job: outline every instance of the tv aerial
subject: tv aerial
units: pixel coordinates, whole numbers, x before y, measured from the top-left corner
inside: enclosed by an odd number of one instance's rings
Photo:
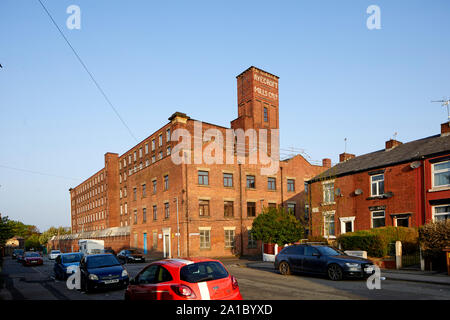
[[[441,106],[445,106],[447,107],[448,119],[449,121],[450,119],[450,112],[449,108],[450,104],[450,99],[446,98],[444,98],[441,100],[432,101],[430,102],[437,103],[441,103]]]

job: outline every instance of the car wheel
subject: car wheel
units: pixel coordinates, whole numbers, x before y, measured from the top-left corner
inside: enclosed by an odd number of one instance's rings
[[[328,266],[328,276],[330,280],[337,281],[342,280],[343,276],[343,272],[341,267],[339,265],[335,264],[332,264]]]
[[[282,275],[289,275],[291,274],[291,270],[289,265],[286,261],[282,261],[284,262],[281,262],[279,266],[279,270]]]

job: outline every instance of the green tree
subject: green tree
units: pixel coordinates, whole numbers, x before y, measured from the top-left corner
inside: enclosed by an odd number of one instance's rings
[[[71,232],[69,228],[59,227],[58,228],[51,226],[53,227],[51,227],[40,235],[39,240],[40,244],[42,245],[46,245],[50,238],[57,235],[63,235],[70,234]]]
[[[32,248],[35,249],[39,249],[41,246],[39,240],[39,234],[35,233],[28,237],[25,241],[25,247],[27,250]]]
[[[0,220],[0,248],[5,246],[6,241],[14,236],[14,233],[10,224],[9,225],[9,221],[8,217],[2,217]]]
[[[18,236],[22,237],[26,239],[32,235],[38,233],[39,233],[39,231],[36,226],[32,225],[27,225],[19,221],[9,220],[8,219],[8,224],[9,224],[14,234],[14,236]]]
[[[268,208],[254,219],[252,226],[252,232],[257,240],[261,240],[265,243],[276,243],[280,246],[289,243],[296,242],[303,238],[304,232],[304,225],[293,215],[289,213],[283,208]]]

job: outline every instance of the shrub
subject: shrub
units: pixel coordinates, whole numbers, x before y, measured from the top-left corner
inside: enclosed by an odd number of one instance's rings
[[[328,242],[327,239],[322,236],[313,236],[309,235],[307,240],[309,241],[307,242],[322,242],[326,243]]]
[[[445,248],[450,246],[450,220],[445,220],[447,221],[434,222],[427,224],[423,226],[419,229],[419,239],[421,246],[423,250],[424,256],[431,257],[436,257],[442,255],[442,250]]]
[[[418,245],[418,230],[414,228],[398,227],[387,226],[389,227],[374,228],[374,229],[358,231],[341,235],[337,240],[343,250],[362,250],[367,251],[368,255],[374,257],[381,257],[389,255],[390,244],[396,241],[402,241],[403,253],[408,253],[417,251]]]
[[[375,257],[382,257],[387,254],[387,250],[382,239],[379,235],[369,234],[365,232],[360,231],[358,232],[346,233],[340,236],[337,240],[343,250],[360,250],[367,251],[368,256]]]

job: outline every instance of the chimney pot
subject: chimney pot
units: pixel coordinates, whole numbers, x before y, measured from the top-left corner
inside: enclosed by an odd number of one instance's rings
[[[322,159],[322,166],[327,168],[331,168],[331,159],[327,158],[323,158],[325,159]]]
[[[450,134],[450,122],[446,122],[441,124],[441,136],[445,136]]]
[[[391,139],[387,141],[386,140],[385,146],[385,150],[389,150],[394,148],[402,144],[402,142],[392,139]]]
[[[339,155],[340,162],[344,162],[350,159],[356,158],[354,154],[345,153],[345,152]]]

